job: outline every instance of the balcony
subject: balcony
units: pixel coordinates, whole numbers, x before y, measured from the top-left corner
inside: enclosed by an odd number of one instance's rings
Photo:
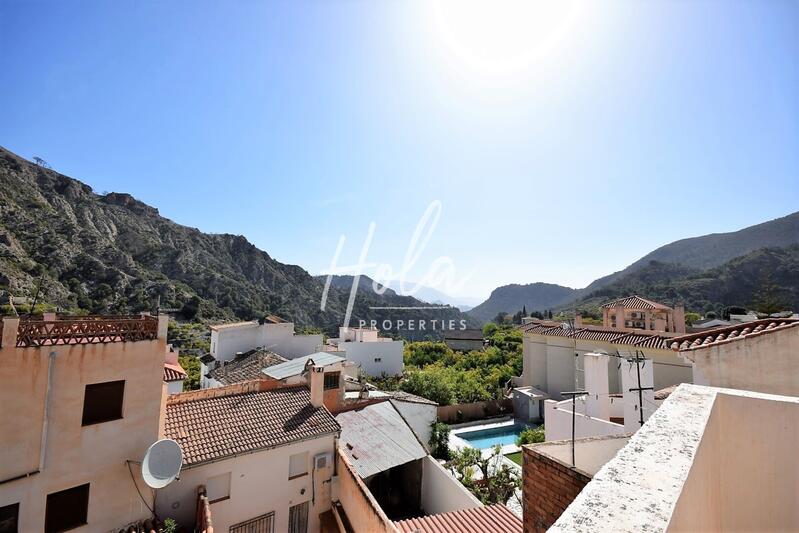
[[[106,316],[56,317],[52,315],[43,317],[35,317],[19,319],[15,347],[31,347],[88,344],[99,344],[119,342],[132,342],[144,340],[155,340],[158,336],[158,318],[151,316]]]

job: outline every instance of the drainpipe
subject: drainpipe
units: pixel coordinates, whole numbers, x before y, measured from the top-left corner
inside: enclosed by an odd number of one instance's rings
[[[49,412],[50,410],[50,400],[52,385],[52,377],[56,354],[55,351],[51,351],[49,355],[47,381],[47,385],[45,397],[44,414],[42,426],[42,433],[40,447],[39,471],[43,470],[45,465],[47,438]]]

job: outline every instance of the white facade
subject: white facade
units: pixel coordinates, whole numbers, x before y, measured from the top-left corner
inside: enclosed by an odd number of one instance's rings
[[[428,515],[474,508],[482,506],[481,502],[465,487],[445,470],[434,458],[428,455],[422,461],[421,507]]]
[[[400,375],[404,370],[404,342],[400,340],[394,340],[386,338],[380,338],[376,329],[366,328],[345,328],[341,327],[339,338],[329,339],[328,344],[324,351],[332,354],[344,356],[345,358],[358,364],[364,373],[375,377]]]
[[[640,428],[641,412],[645,422],[654,412],[658,406],[654,399],[654,392],[651,388],[653,381],[653,365],[651,361],[642,359],[637,363],[633,360],[622,360],[618,370],[621,375],[623,394],[621,399],[609,396],[608,361],[610,357],[606,354],[585,354],[585,388],[587,394],[576,398],[574,402],[570,399],[560,401],[546,400],[545,405],[545,437],[547,441],[570,439],[572,435],[572,424],[574,423],[576,438],[595,437],[633,433]],[[637,390],[630,390],[639,388],[650,389],[642,391],[640,397]],[[623,417],[623,424],[611,420]]]
[[[211,326],[211,354],[217,361],[228,361],[233,359],[238,352],[245,352],[255,348],[263,347],[288,359],[293,359],[321,351],[323,344],[323,338],[322,334],[310,335],[298,335],[294,333],[294,324],[289,322],[281,323],[268,323],[260,324],[256,321]]]
[[[173,381],[166,382],[167,388],[167,393],[171,395],[172,394],[176,394],[183,391],[183,384],[184,380],[177,380]]]
[[[156,511],[162,519],[171,518],[182,524],[193,524],[196,509],[198,485],[206,485],[215,531],[227,532],[232,525],[274,512],[274,531],[288,531],[289,508],[309,501],[308,532],[319,531],[319,514],[331,508],[331,482],[333,471],[335,444],[335,435],[327,435],[322,437],[200,465],[182,470],[179,479],[167,487],[156,492]],[[289,469],[293,456],[304,456],[308,473],[290,479]],[[327,453],[326,468],[315,470],[315,456]]]
[[[525,334],[523,340],[523,372],[520,380],[515,380],[515,386],[531,386],[547,394],[554,399],[564,399],[560,392],[582,389],[586,387],[584,370],[586,353],[602,353],[615,354],[617,350],[623,356],[633,355],[637,347],[624,345],[618,345],[598,340],[573,339],[566,337]],[[647,359],[652,361],[654,386],[657,390],[681,383],[692,382],[693,374],[692,366],[671,349],[639,348]],[[607,361],[608,367],[609,392],[613,393],[622,392],[621,369],[617,368],[619,359],[611,358]]]

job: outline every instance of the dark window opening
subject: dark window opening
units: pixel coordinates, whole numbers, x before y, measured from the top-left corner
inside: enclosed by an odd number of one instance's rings
[[[324,390],[335,389],[339,388],[340,372],[331,372],[329,373],[325,373],[324,378]]]
[[[18,531],[19,503],[12,504],[0,507],[0,533],[17,533]]]
[[[100,423],[122,418],[122,409],[124,394],[125,381],[118,381],[92,384],[86,385],[84,399],[82,423],[83,426]]]
[[[46,505],[45,528],[45,533],[55,533],[75,528],[86,524],[87,520],[89,497],[89,484],[79,486],[47,495]]]

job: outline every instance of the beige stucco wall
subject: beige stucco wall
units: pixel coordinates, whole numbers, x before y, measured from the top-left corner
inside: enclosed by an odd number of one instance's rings
[[[710,346],[705,348],[681,352],[688,359],[695,363],[698,376],[709,386],[732,388],[782,395],[799,396],[799,374],[796,370],[799,359],[799,327],[793,327],[780,331],[776,331]]]
[[[717,396],[692,465],[669,523],[669,531],[784,531],[795,530],[799,521],[799,465],[796,459],[796,443],[799,439],[799,403],[733,395],[720,392]]]
[[[473,508],[482,506],[481,502],[457,480],[447,473],[444,469],[435,459],[428,455],[422,459],[422,473],[421,506],[426,515],[435,514]]]
[[[165,395],[163,372],[166,326],[164,321],[160,339],[149,341],[18,349],[6,342],[0,351],[0,405],[4,406],[0,412],[0,481],[35,471],[39,468],[48,368],[51,353],[55,353],[53,368],[44,465],[40,472],[29,477],[0,484],[0,506],[20,502],[20,531],[42,531],[44,526],[46,498],[48,494],[90,482],[88,524],[73,531],[105,531],[151,516],[136,491],[125,460],[140,461],[149,445],[158,440],[162,402]],[[126,380],[123,407],[123,418],[85,427],[81,426],[85,385],[116,380]],[[149,499],[149,491],[141,479],[138,466],[133,465],[133,473],[143,493]]]
[[[333,461],[335,446],[335,436],[331,435],[244,455],[182,470],[179,480],[158,492],[156,498],[156,509],[161,518],[171,517],[190,530],[193,525],[198,486],[207,484],[208,479],[221,474],[230,473],[230,498],[210,504],[213,523],[215,531],[227,532],[231,525],[275,511],[274,531],[288,531],[289,507],[308,501],[315,500],[309,510],[309,531],[319,531],[319,514],[329,510],[331,505],[330,480],[333,473]],[[290,455],[308,452],[308,475],[288,480]],[[312,477],[314,456],[321,453],[330,453],[330,460],[327,469],[317,471]]]
[[[338,498],[344,510],[348,521],[356,532],[385,533],[394,533],[399,531],[385,514],[375,500],[366,486],[356,473],[346,457],[339,450],[337,454]]]

